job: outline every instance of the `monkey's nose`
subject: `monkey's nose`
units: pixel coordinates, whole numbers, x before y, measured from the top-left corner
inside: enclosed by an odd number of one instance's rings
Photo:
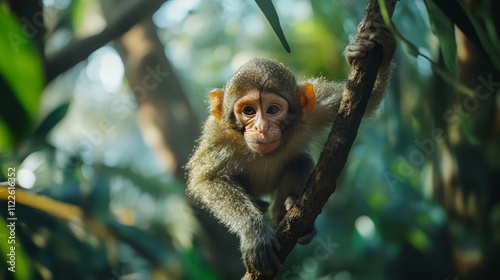
[[[258,132],[263,133],[267,132],[268,131],[270,126],[269,122],[261,120],[258,120],[255,124],[255,128]]]

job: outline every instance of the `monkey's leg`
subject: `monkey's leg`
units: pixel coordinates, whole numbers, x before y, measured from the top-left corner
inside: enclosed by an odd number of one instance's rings
[[[314,165],[312,160],[308,155],[303,155],[290,162],[285,170],[280,183],[277,189],[276,199],[273,208],[273,222],[278,223],[291,208],[295,206],[298,197],[302,192],[306,184]],[[300,244],[306,244],[310,242],[317,232],[315,228],[311,227],[304,236],[298,238],[297,242]]]

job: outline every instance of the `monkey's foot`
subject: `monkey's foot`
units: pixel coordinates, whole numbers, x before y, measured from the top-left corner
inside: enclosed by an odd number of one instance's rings
[[[368,50],[374,46],[375,46],[375,43],[367,40],[365,40],[360,44],[351,44],[346,47],[345,54],[347,60],[350,66],[351,64],[352,66],[353,59],[358,58],[365,57]]]
[[[316,227],[312,226],[307,232],[306,234],[302,236],[297,239],[297,243],[302,244],[300,245],[305,245],[311,242],[311,241],[317,233]],[[291,195],[293,196],[288,196],[284,204],[286,212],[287,211],[288,211],[293,207],[296,205],[298,197]]]
[[[297,243],[304,245],[309,244],[316,235],[317,234],[317,230],[313,225],[304,236],[297,238]]]
[[[291,210],[291,208],[295,206],[297,203],[298,197],[294,195],[291,195],[287,197],[284,203],[285,209],[287,212]]]
[[[358,33],[352,37],[351,42],[346,48],[344,54],[350,66],[355,58],[365,57],[367,52],[369,52],[377,43],[382,45],[384,52],[384,61],[389,62],[391,59],[396,47],[396,44],[392,34],[383,22],[372,21],[374,22],[369,22],[367,27],[363,31]]]

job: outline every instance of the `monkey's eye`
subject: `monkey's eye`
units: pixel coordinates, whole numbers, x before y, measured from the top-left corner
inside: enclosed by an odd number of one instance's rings
[[[251,106],[245,106],[244,108],[243,106],[242,113],[245,115],[252,115],[256,114],[256,113],[255,109]]]
[[[268,114],[273,115],[279,113],[280,109],[280,107],[276,105],[272,105],[270,106],[269,106],[266,112]]]

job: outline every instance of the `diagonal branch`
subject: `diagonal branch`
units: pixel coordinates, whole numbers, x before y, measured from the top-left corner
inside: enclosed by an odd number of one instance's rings
[[[150,0],[146,1],[138,0],[127,6],[122,8],[120,12],[113,21],[109,22],[105,29],[98,34],[81,39],[76,39],[72,41],[59,51],[52,55],[48,55],[45,59],[45,67],[47,84],[59,75],[85,59],[93,52],[112,40],[123,34],[145,17],[150,16],[159,9],[162,4],[168,0]]]
[[[294,247],[298,238],[306,234],[308,229],[312,227],[317,217],[321,212],[324,205],[336,188],[336,181],[346,162],[371,94],[383,56],[381,44],[377,46],[362,59],[355,59],[352,64],[351,70],[346,84],[340,108],[326,143],[315,168],[302,195],[295,206],[288,212],[280,223],[276,225],[275,231],[281,245],[281,250],[277,254],[281,264]],[[358,32],[363,31],[369,21],[380,20],[380,9],[377,0],[368,0],[364,13],[364,17],[358,28]],[[242,279],[273,279],[275,275],[247,274]],[[392,15],[397,0],[388,0],[389,14]]]

